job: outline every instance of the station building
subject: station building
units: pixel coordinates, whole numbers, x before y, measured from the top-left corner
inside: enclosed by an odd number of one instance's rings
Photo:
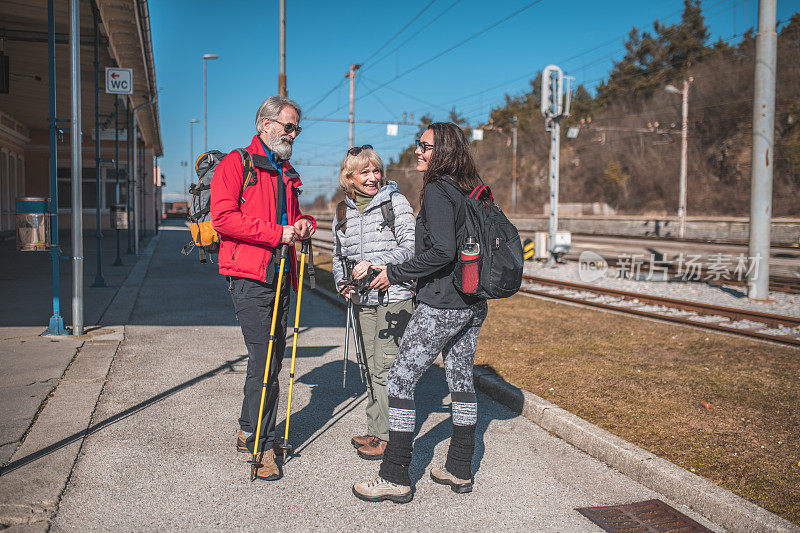
[[[133,131],[132,110],[155,99],[157,89],[147,0],[79,0],[80,28],[80,91],[81,107],[83,223],[85,229],[96,229],[96,209],[99,200],[102,229],[110,228],[110,212],[113,205],[128,205],[129,227],[133,227],[133,194],[139,195],[140,206],[139,227],[143,235],[155,231],[161,212],[161,176],[157,169],[157,159],[163,152],[157,101],[137,111],[137,131]],[[70,131],[71,103],[71,75],[69,38],[70,0],[3,0],[0,4],[0,62],[3,67],[0,79],[0,232],[5,233],[14,229],[15,198],[27,196],[51,197],[51,160],[50,137],[51,127],[55,128],[59,228],[69,230],[72,216],[72,184]],[[106,93],[106,67],[132,68],[132,95],[117,95]],[[55,35],[55,77],[50,80],[49,5],[53,8]],[[50,116],[50,83],[55,85],[55,123]],[[138,176],[132,176],[133,157],[138,157]],[[138,153],[133,154],[133,134],[138,136]],[[99,136],[99,159],[95,151]]]

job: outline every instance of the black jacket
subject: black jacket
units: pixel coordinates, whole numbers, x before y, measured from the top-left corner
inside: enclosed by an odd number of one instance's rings
[[[435,308],[466,308],[481,300],[457,292],[453,282],[453,270],[460,256],[459,244],[463,242],[466,216],[464,196],[452,183],[437,180],[430,183],[425,187],[422,205],[418,214],[415,232],[415,257],[401,264],[388,265],[387,274],[389,281],[393,284],[417,280],[417,300]]]

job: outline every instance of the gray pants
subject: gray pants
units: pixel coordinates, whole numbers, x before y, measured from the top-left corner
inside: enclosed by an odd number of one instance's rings
[[[368,394],[366,409],[367,421],[367,433],[388,441],[389,435],[387,376],[397,353],[401,338],[414,311],[413,298],[384,305],[372,306],[354,305],[358,333],[365,351],[367,369],[371,376],[375,397],[374,401]]]

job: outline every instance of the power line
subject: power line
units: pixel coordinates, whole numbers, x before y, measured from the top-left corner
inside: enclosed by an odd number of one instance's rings
[[[521,8],[482,29],[459,42],[432,56],[382,84],[362,97],[365,97],[383,88],[389,84],[407,75],[417,69],[422,67],[444,55],[483,34],[506,21],[518,15],[544,0],[534,0]],[[345,106],[341,106],[325,116],[328,117]]]
[[[437,20],[461,1],[462,0],[456,0],[435,17],[429,21],[396,47],[384,55],[367,68],[369,68],[379,63],[394,53],[418,35]],[[362,68],[362,76],[364,70]]]
[[[384,48],[396,38],[404,31],[432,5],[436,2],[436,0],[432,0],[407,23],[387,41],[382,45],[365,60],[361,63],[363,67],[367,63]]]

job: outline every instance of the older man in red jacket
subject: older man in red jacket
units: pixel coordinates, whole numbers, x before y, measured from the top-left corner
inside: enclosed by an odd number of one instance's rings
[[[273,96],[264,101],[258,109],[255,122],[257,133],[246,150],[251,154],[256,173],[244,188],[244,167],[240,153],[234,150],[224,158],[215,171],[211,187],[211,215],[214,228],[220,236],[219,270],[226,278],[248,351],[248,361],[236,448],[242,452],[253,453],[274,301],[277,293],[279,298],[272,358],[258,446],[260,466],[255,474],[259,479],[275,480],[280,478],[280,472],[275,462],[275,431],[279,393],[278,376],[284,356],[290,285],[297,289],[297,265],[294,243],[309,237],[316,231],[316,221],[310,216],[301,214],[298,201],[301,182],[298,174],[289,163],[294,141],[301,130],[299,123],[301,111],[297,104],[285,97]],[[279,291],[277,251],[279,246],[289,246],[286,271]]]

